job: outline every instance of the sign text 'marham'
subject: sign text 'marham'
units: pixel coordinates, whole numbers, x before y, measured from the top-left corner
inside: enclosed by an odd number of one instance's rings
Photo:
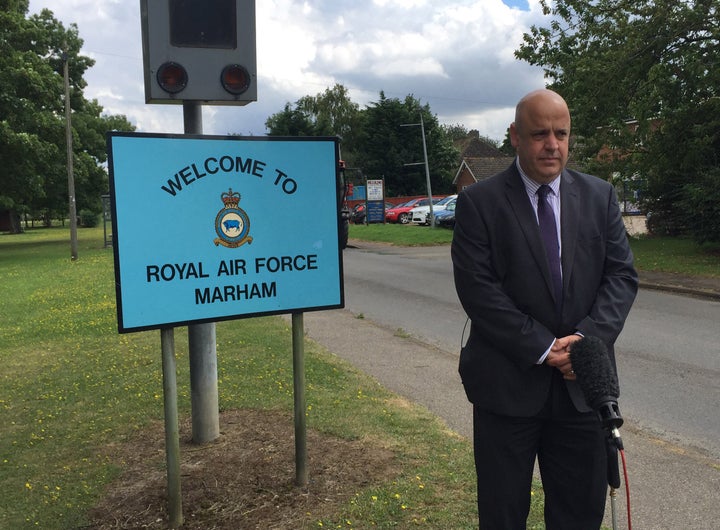
[[[263,282],[259,283],[230,285],[201,288],[195,288],[195,305],[211,304],[221,302],[249,300],[260,298],[268,298],[277,297],[277,289],[276,282]]]

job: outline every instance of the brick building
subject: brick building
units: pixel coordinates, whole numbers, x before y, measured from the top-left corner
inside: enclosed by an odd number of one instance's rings
[[[457,193],[469,185],[489,177],[509,167],[514,159],[498,150],[491,142],[480,137],[477,131],[472,131],[468,137],[458,142],[458,147],[461,153],[461,161],[453,182]]]

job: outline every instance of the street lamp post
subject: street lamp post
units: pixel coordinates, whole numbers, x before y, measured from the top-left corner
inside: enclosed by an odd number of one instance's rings
[[[434,228],[434,223],[433,200],[431,186],[429,169],[427,151],[423,117],[420,113],[420,123],[402,124],[401,127],[412,126],[419,126],[421,127],[424,162],[426,177],[426,182],[429,204],[429,215],[430,227]],[[407,166],[412,165],[419,165],[423,163],[410,163],[405,165]]]

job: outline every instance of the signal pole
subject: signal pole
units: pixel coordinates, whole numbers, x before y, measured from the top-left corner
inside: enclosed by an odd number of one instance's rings
[[[220,435],[217,369],[216,334],[216,323],[205,323],[188,325],[191,402],[192,432],[192,438],[195,443],[201,444],[215,440]],[[202,134],[202,107],[199,103],[185,101],[183,105],[184,134]]]
[[[221,104],[243,105],[257,100],[256,63],[255,0],[214,0],[210,9],[204,0],[186,0],[182,2],[167,0],[140,0],[141,29],[146,103],[162,103],[183,104],[184,134],[202,134],[202,104],[212,105]],[[193,442],[200,443],[212,441],[219,436],[219,420],[216,339],[215,323],[188,325]],[[166,450],[168,454],[168,492],[170,499],[171,521],[182,525],[179,479],[179,459],[171,458],[177,439],[177,431],[166,417]],[[167,371],[174,370],[174,364],[169,361]],[[167,396],[166,400],[176,399],[176,396]],[[168,347],[168,356],[175,353]],[[169,380],[175,374],[167,374]]]

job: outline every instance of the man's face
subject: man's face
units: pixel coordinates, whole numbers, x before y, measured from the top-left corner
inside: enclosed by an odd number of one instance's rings
[[[570,128],[571,122],[569,112],[564,100],[555,94],[545,94],[541,93],[521,103],[516,114],[516,122],[511,124],[510,131],[511,141],[516,150],[521,167],[528,177],[539,183],[548,183],[560,174],[568,159]]]

